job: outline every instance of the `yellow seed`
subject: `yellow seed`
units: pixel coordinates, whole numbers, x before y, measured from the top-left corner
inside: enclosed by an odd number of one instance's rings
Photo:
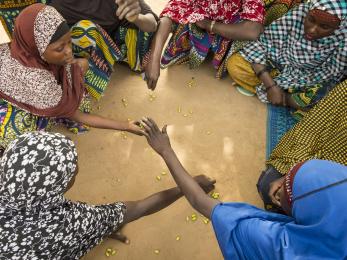
[[[206,218],[202,221],[206,224],[207,224],[211,221],[210,220]]]
[[[129,117],[127,120],[128,122],[132,121]]]
[[[161,176],[157,175],[159,176],[156,176],[156,178],[159,182],[161,180]]]
[[[193,110],[191,108],[189,111],[190,114],[193,114]]]
[[[155,250],[154,251],[155,254],[159,254],[160,252],[161,251],[157,249]]]
[[[166,171],[162,171],[162,173],[160,173],[164,176],[168,174],[167,173]]]
[[[108,252],[112,252],[112,248],[107,248],[106,252],[107,251]]]
[[[186,218],[187,223],[188,222],[189,222],[190,219],[188,215]]]
[[[153,96],[152,98],[151,96],[149,99],[150,102],[153,102],[154,100]]]
[[[120,100],[124,103],[126,103],[126,99],[124,98],[123,98]]]
[[[181,110],[181,106],[178,106],[177,111],[179,113],[181,113],[182,109]]]
[[[220,195],[218,192],[213,192],[211,195],[212,198],[217,199],[221,196]]]
[[[191,215],[191,219],[192,221],[196,221],[197,219],[197,215],[195,213]]]
[[[123,135],[123,139],[127,139],[128,138],[127,135]]]
[[[116,255],[117,251],[118,250],[112,250],[111,255]]]
[[[182,238],[180,236],[176,236],[176,241],[178,241]]]
[[[106,252],[105,254],[108,258],[111,254],[109,252]]]
[[[182,116],[187,117],[188,117],[188,114],[185,114]]]

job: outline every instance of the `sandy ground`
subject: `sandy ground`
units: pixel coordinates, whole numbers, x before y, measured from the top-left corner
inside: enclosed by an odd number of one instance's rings
[[[186,65],[176,66],[162,72],[158,87],[155,92],[156,98],[151,102],[145,83],[139,76],[123,66],[116,66],[112,81],[103,99],[94,107],[96,113],[118,119],[138,119],[145,115],[155,119],[160,125],[169,124],[168,130],[173,147],[187,170],[193,175],[206,174],[217,179],[217,189],[223,201],[242,201],[261,206],[255,185],[265,159],[265,135],[266,113],[265,106],[256,99],[240,95],[232,85],[231,79],[218,80],[214,78],[214,72],[210,64],[206,64],[197,70],[189,70]],[[167,170],[164,161],[149,148],[144,138],[127,134],[125,138],[120,132],[92,129],[89,133],[77,136],[69,134],[78,145],[80,170],[74,186],[67,194],[68,198],[95,204],[141,199],[153,193],[175,185],[170,175],[163,176],[161,181],[156,180],[156,176]],[[156,214],[137,221],[126,226],[123,231],[131,240],[131,245],[124,245],[116,241],[107,239],[82,259],[87,260],[118,259],[140,260],[145,259],[186,260],[190,259],[209,260],[223,259],[217,244],[211,224],[205,224],[202,217],[198,215],[198,221],[186,221],[186,217],[195,212],[183,197],[170,207]],[[164,0],[147,0],[159,14],[165,3]],[[106,248],[117,249],[117,255],[110,257],[105,257]],[[123,107],[121,98],[126,98],[129,106]],[[195,77],[195,85],[190,88],[187,84]],[[159,254],[155,254],[154,250],[160,250]],[[180,240],[176,241],[176,236],[180,236]],[[179,105],[182,111],[178,112]]]

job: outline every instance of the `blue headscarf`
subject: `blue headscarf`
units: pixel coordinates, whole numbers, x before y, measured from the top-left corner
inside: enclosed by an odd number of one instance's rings
[[[319,259],[347,259],[347,253],[347,167],[334,162],[319,160],[312,160],[303,164],[295,175],[292,189],[293,195],[292,217],[267,212],[247,204],[237,203],[220,204],[216,206],[212,214],[212,221],[217,238],[225,259]]]

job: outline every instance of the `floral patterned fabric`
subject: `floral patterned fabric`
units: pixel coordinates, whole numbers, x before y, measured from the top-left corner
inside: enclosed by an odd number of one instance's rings
[[[238,20],[247,20],[259,22],[259,20],[263,21],[264,13],[264,4],[262,0],[199,0],[195,1],[187,0],[169,0],[168,4],[162,12],[160,17],[168,17],[177,23],[182,24],[194,23],[205,19],[223,22],[227,24],[232,23]]]
[[[57,134],[41,132],[35,132],[22,135],[8,146],[0,162],[0,259],[36,260],[41,259],[79,259],[106,236],[116,231],[123,222],[125,211],[125,206],[122,202],[106,205],[94,206],[68,201],[63,195],[69,183],[76,173],[77,163],[77,152],[73,142],[61,134]]]

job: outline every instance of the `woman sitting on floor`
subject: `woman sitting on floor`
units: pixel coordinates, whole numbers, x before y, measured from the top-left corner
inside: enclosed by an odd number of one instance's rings
[[[144,134],[142,129],[133,122],[120,122],[89,114],[90,110],[88,94],[85,90],[83,75],[88,68],[88,61],[84,59],[74,59],[72,54],[70,30],[62,16],[52,7],[41,4],[35,4],[25,8],[17,18],[13,38],[10,46],[6,44],[0,45],[0,121],[1,125],[0,132],[0,147],[5,149],[8,143],[24,132],[40,130],[48,130],[54,121],[65,122],[65,118],[93,127],[128,131],[140,135]]]
[[[68,201],[63,194],[68,191],[74,183],[78,170],[77,152],[74,144],[71,140],[60,134],[34,132],[24,134],[10,144],[0,162],[0,259],[9,259],[33,260],[38,259],[79,259],[105,238],[109,237],[118,239],[117,230],[124,225],[144,216],[152,214],[168,206],[181,197],[182,193],[178,187],[157,193],[145,199],[137,201],[119,202],[111,204],[94,206],[83,203]],[[208,192],[212,190],[215,182],[202,175],[195,178],[204,190]]]
[[[116,62],[122,62],[127,63],[132,70],[138,72],[142,72],[148,61],[151,41],[157,28],[158,17],[146,3],[142,0],[52,0],[51,3],[66,20],[71,27],[72,35],[73,51],[75,56],[89,58],[90,68],[86,74],[86,81],[87,87],[92,96],[98,99],[102,96],[110,80],[111,73]]]
[[[299,6],[283,17],[271,24],[260,37],[258,41],[249,44],[238,53],[233,55],[228,62],[228,70],[231,77],[239,86],[252,93],[257,93],[259,99],[263,102],[269,102],[275,105],[286,106],[305,111],[309,109],[328,93],[328,91],[342,79],[347,63],[347,2],[339,0],[313,0]]]
[[[151,119],[144,119],[143,123],[146,130],[148,142],[163,158],[178,186],[195,209],[205,216],[211,219],[220,247],[225,259],[229,260],[244,259],[330,259],[347,259],[347,233],[345,229],[347,221],[347,210],[345,206],[347,202],[347,167],[337,163],[321,160],[313,160],[297,165],[287,176],[278,194],[283,208],[289,216],[267,212],[245,203],[222,203],[206,195],[200,187],[186,171],[181,164],[172,148],[165,128],[161,131]]]
[[[206,59],[207,55],[210,50],[214,53],[213,66],[220,71],[225,67],[223,61],[229,50],[232,40],[256,40],[263,29],[262,24],[264,20],[264,5],[262,0],[199,0],[195,1],[185,0],[169,0],[168,4],[161,14],[161,18],[159,28],[157,33],[153,40],[150,61],[146,68],[146,78],[149,89],[155,89],[160,73],[160,64],[164,67],[174,64],[179,64],[188,61],[191,68],[196,68]],[[173,31],[173,35],[162,58],[162,50],[171,31]]]
[[[338,85],[311,110],[304,116],[302,120],[298,123],[287,133],[282,137],[279,143],[272,152],[266,164],[267,168],[261,175],[257,185],[259,193],[264,202],[264,209],[275,212],[283,212],[276,198],[276,193],[283,182],[287,173],[297,164],[303,161],[314,159],[318,159],[334,161],[347,166],[347,158],[346,154],[347,140],[347,79]]]

